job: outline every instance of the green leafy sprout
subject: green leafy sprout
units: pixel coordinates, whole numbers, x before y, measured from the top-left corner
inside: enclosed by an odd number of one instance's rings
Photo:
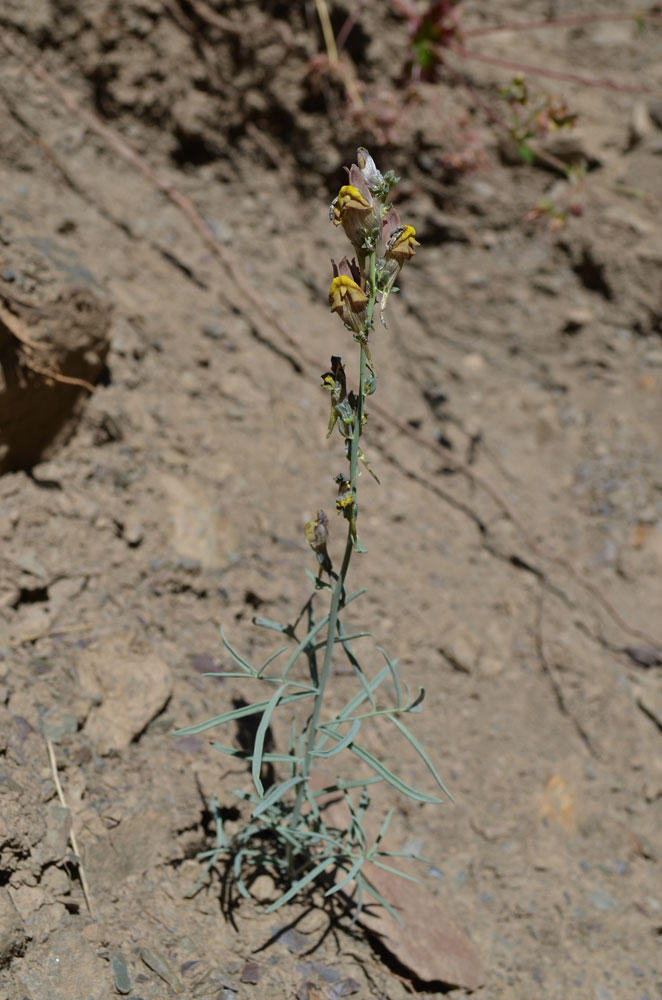
[[[280,634],[285,641],[257,668],[240,655],[221,628],[221,640],[234,666],[212,676],[241,679],[265,691],[257,700],[178,731],[178,735],[197,734],[251,717],[257,722],[252,748],[246,750],[215,742],[211,745],[227,756],[240,759],[249,766],[254,790],[234,792],[242,804],[243,823],[230,837],[224,829],[223,813],[217,797],[209,804],[216,830],[215,845],[198,856],[206,864],[192,891],[196,891],[222,858],[241,896],[250,897],[250,885],[258,873],[269,873],[283,892],[266,910],[272,912],[315,884],[323,886],[327,898],[342,892],[357,919],[368,895],[399,920],[397,912],[370,881],[368,864],[413,879],[388,862],[395,856],[421,860],[411,853],[387,851],[381,846],[394,812],[391,808],[371,842],[363,822],[369,807],[371,786],[384,783],[415,802],[438,803],[451,797],[424,748],[402,719],[421,710],[424,688],[412,693],[398,675],[396,663],[381,646],[375,646],[385,663],[372,677],[362,667],[353,644],[373,633],[347,631],[342,621],[348,608],[366,592],[363,588],[347,594],[346,584],[352,554],[366,552],[358,536],[360,464],[375,477],[359,444],[366,422],[366,399],[376,391],[377,379],[370,349],[376,306],[384,326],[384,309],[403,265],[414,256],[417,243],[413,226],[403,225],[387,199],[398,179],[391,171],[382,175],[367,150],[361,149],[329,211],[333,224],[344,229],[356,257],[334,263],[329,302],[359,346],[357,390],[349,392],[342,357],[332,357],[330,370],[322,375],[322,387],[330,393],[331,411],[327,437],[337,428],[343,440],[348,469],[337,476],[336,511],[347,522],[344,554],[336,571],[328,551],[328,517],[322,509],[306,526],[305,535],[317,559],[317,573],[306,570],[315,588],[293,623],[284,624],[261,617],[253,618],[254,625]],[[366,723],[384,718],[413,749],[439,790],[433,795],[406,782],[368,749],[363,740]],[[328,697],[333,662],[338,656],[346,658],[356,681],[357,692],[336,712],[329,714]],[[362,776],[349,780],[339,777],[319,789],[310,779],[316,761],[327,763],[341,754],[354,756]],[[271,750],[270,726],[276,713],[290,713],[288,749]],[[330,819],[326,808],[331,799],[345,803],[347,820],[342,827]],[[385,687],[389,708],[376,699]]]

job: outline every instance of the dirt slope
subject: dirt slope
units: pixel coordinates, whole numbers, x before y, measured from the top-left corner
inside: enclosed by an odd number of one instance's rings
[[[253,613],[287,621],[308,597],[304,524],[321,505],[332,512],[340,445],[324,440],[329,404],[318,383],[332,353],[351,354],[354,344],[326,307],[331,259],[345,250],[327,212],[358,142],[402,176],[399,208],[423,243],[390,310],[389,330],[374,331],[378,389],[364,444],[383,485],[362,481],[362,538],[369,551],[352,572],[368,590],[352,624],[370,628],[427,697],[415,731],[457,798],[457,806],[417,807],[386,791],[374,797],[379,810],[396,806],[392,840],[433,860],[419,871],[422,885],[472,941],[485,972],[481,998],[651,1000],[661,994],[662,720],[662,446],[662,233],[661,28],[615,20],[466,39],[486,54],[647,88],[650,95],[529,80],[563,95],[580,117],[573,141],[592,166],[562,229],[524,221],[541,199],[566,197],[553,171],[509,161],[508,150],[478,105],[510,78],[507,69],[476,62],[454,63],[472,77],[473,91],[445,80],[419,89],[405,107],[395,88],[406,52],[403,21],[367,2],[346,50],[362,92],[363,111],[353,118],[343,111],[343,86],[312,59],[323,49],[312,4],[54,1],[43,5],[5,4],[0,20],[9,46],[0,67],[0,358],[3,393],[22,386],[43,415],[49,392],[70,392],[35,465],[6,443],[26,428],[0,400],[0,574],[0,997],[51,1000],[115,996],[110,958],[121,950],[136,1000],[178,995],[195,998],[406,997],[412,988],[348,922],[330,927],[325,910],[297,904],[270,917],[244,903],[231,923],[223,917],[217,879],[187,899],[213,835],[207,804],[214,793],[228,809],[251,777],[208,746],[219,734],[175,740],[171,731],[229,709],[245,688],[201,674],[227,665],[218,625],[247,656],[269,649],[268,638],[249,624]],[[53,348],[63,307],[82,299],[85,368],[75,368],[75,349]],[[394,746],[377,727],[370,743],[408,780],[426,781],[408,745]],[[91,920],[67,853],[72,822],[84,860],[95,916]],[[548,3],[507,3],[498,17],[515,22],[549,16]],[[44,737],[53,741],[69,814],[58,804]],[[94,393],[44,376],[43,348],[49,370],[97,381]],[[136,149],[147,173],[103,130],[95,130],[86,110]],[[493,23],[485,5],[465,4],[467,26]],[[597,4],[558,4],[557,16],[598,12]],[[353,681],[339,671],[332,698],[347,698]],[[451,156],[469,149],[476,169],[458,169]],[[331,12],[338,32],[350,5],[338,3]],[[276,744],[288,739],[285,719],[273,727]],[[342,546],[338,523],[331,520],[333,551]]]

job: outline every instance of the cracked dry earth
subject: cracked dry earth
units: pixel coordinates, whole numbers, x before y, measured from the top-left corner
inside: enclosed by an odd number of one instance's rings
[[[117,995],[125,967],[133,1000],[180,996],[209,1000],[403,998],[417,992],[515,1000],[654,1000],[662,995],[662,444],[662,227],[662,116],[654,99],[584,87],[566,95],[580,113],[579,143],[591,162],[582,211],[557,233],[522,220],[557,180],[537,167],[509,164],[490,128],[479,133],[486,153],[479,171],[444,176],[438,108],[469,108],[469,93],[442,83],[383,150],[350,122],[334,126],[323,104],[305,103],[306,61],[320,43],[302,5],[216,4],[221,15],[280,26],[258,51],[237,107],[199,80],[214,68],[226,80],[219,27],[196,49],[190,33],[193,4],[89,2],[81,6],[9,4],[1,23],[14,48],[0,66],[0,366],[0,864],[0,997],[10,1000],[103,1000]],[[402,176],[400,213],[415,225],[422,245],[390,306],[389,329],[373,333],[378,386],[364,442],[382,485],[362,479],[362,536],[369,552],[351,570],[367,590],[351,624],[375,631],[410,683],[428,691],[414,730],[458,801],[438,808],[409,803],[387,789],[374,796],[378,814],[393,806],[392,847],[413,847],[432,862],[420,867],[418,944],[433,957],[431,973],[406,940],[397,957],[345,918],[332,921],[317,896],[267,916],[257,900],[224,915],[218,877],[187,897],[213,836],[208,804],[214,793],[228,809],[251,777],[208,746],[216,732],[176,740],[171,731],[227,710],[246,692],[237,682],[202,675],[228,666],[218,627],[250,658],[268,649],[251,616],[290,620],[309,594],[303,525],[321,505],[333,511],[333,477],[343,465],[337,441],[324,441],[329,401],[318,385],[331,353],[351,353],[351,339],[326,309],[331,258],[344,252],[326,211],[359,140]],[[623,78],[662,92],[659,27],[636,39],[629,24],[606,22],[529,36],[526,61]],[[196,207],[214,239],[206,239],[177,204],[17,56],[40,48],[48,70],[86,110],[95,107],[161,177]],[[412,750],[375,727],[370,745],[403,779],[428,787]],[[385,72],[401,22],[394,21],[364,51],[365,66]],[[72,827],[83,859],[94,916],[87,911],[76,866],[67,861]],[[483,44],[498,57],[522,57],[520,36],[504,33]],[[502,11],[512,20],[545,15],[545,4],[509,4]],[[496,68],[471,68],[482,89],[504,80]],[[347,700],[353,680],[338,669],[331,699]],[[46,741],[52,742],[66,805],[56,795]],[[48,377],[57,371],[94,384],[94,391]],[[272,727],[277,747],[288,740],[285,717]],[[283,61],[273,55],[286,31],[292,47]],[[460,964],[449,953],[460,939],[468,951]],[[466,4],[466,17],[481,19],[480,4]],[[331,520],[333,552],[342,535]]]

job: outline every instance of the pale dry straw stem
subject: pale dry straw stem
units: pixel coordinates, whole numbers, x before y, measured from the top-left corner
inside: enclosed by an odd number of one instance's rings
[[[341,64],[326,0],[315,0],[315,2],[330,66],[337,71]],[[342,77],[345,88],[352,104],[356,107],[363,107],[363,102],[355,82],[346,71]]]
[[[91,897],[85,871],[73,826],[73,816],[69,834],[69,838],[72,849],[76,857],[81,884],[88,911],[92,919],[95,916],[91,900]],[[46,743],[53,779],[60,804],[65,809],[70,809],[67,805],[59,778],[54,749],[52,742],[49,737],[45,737]]]

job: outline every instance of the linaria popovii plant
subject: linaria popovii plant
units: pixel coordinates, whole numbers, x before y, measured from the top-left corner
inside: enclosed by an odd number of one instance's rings
[[[337,476],[336,512],[346,521],[346,542],[339,568],[335,568],[328,550],[329,522],[323,509],[305,527],[305,535],[317,559],[317,574],[307,571],[315,588],[294,622],[284,624],[256,616],[253,624],[279,633],[286,642],[256,668],[231,646],[222,628],[221,639],[235,667],[216,676],[242,678],[267,691],[265,697],[178,732],[182,734],[198,733],[251,716],[259,719],[250,750],[213,743],[222,753],[249,763],[255,791],[234,793],[243,801],[244,823],[229,837],[223,827],[223,811],[216,797],[210,807],[216,822],[216,846],[199,856],[207,861],[199,883],[222,857],[233,874],[239,893],[247,897],[252,880],[261,872],[271,873],[283,894],[267,909],[275,910],[313,882],[322,883],[328,897],[341,890],[355,893],[355,918],[360,912],[366,892],[395,913],[370,882],[367,863],[392,871],[387,858],[401,852],[387,852],[380,845],[394,810],[388,812],[371,843],[363,826],[372,784],[386,783],[414,801],[436,803],[442,799],[408,784],[368,749],[362,737],[367,722],[381,717],[412,747],[442,792],[448,794],[425,750],[401,720],[404,715],[419,711],[425,693],[421,687],[414,695],[399,678],[394,660],[377,645],[385,665],[371,677],[362,667],[354,644],[373,633],[347,631],[342,621],[347,608],[366,591],[347,592],[346,586],[352,553],[365,551],[358,537],[360,464],[370,471],[360,443],[366,420],[366,399],[376,391],[375,366],[371,354],[376,306],[381,318],[402,266],[414,255],[417,243],[413,226],[401,225],[396,211],[387,201],[390,190],[398,181],[392,171],[382,175],[366,149],[361,149],[329,211],[332,223],[343,229],[356,256],[334,263],[328,303],[358,344],[356,390],[350,390],[342,357],[332,356],[330,370],[322,375],[322,386],[330,394],[331,410],[327,437],[337,428],[343,441],[347,466]],[[337,712],[330,712],[328,695],[335,658],[346,658],[356,681],[356,692]],[[328,767],[341,752],[353,756],[357,777],[339,777],[322,787],[311,782],[311,770],[316,760]],[[269,727],[276,712],[291,715],[288,747],[271,749]],[[348,821],[341,829],[324,814],[329,797],[344,799]]]

